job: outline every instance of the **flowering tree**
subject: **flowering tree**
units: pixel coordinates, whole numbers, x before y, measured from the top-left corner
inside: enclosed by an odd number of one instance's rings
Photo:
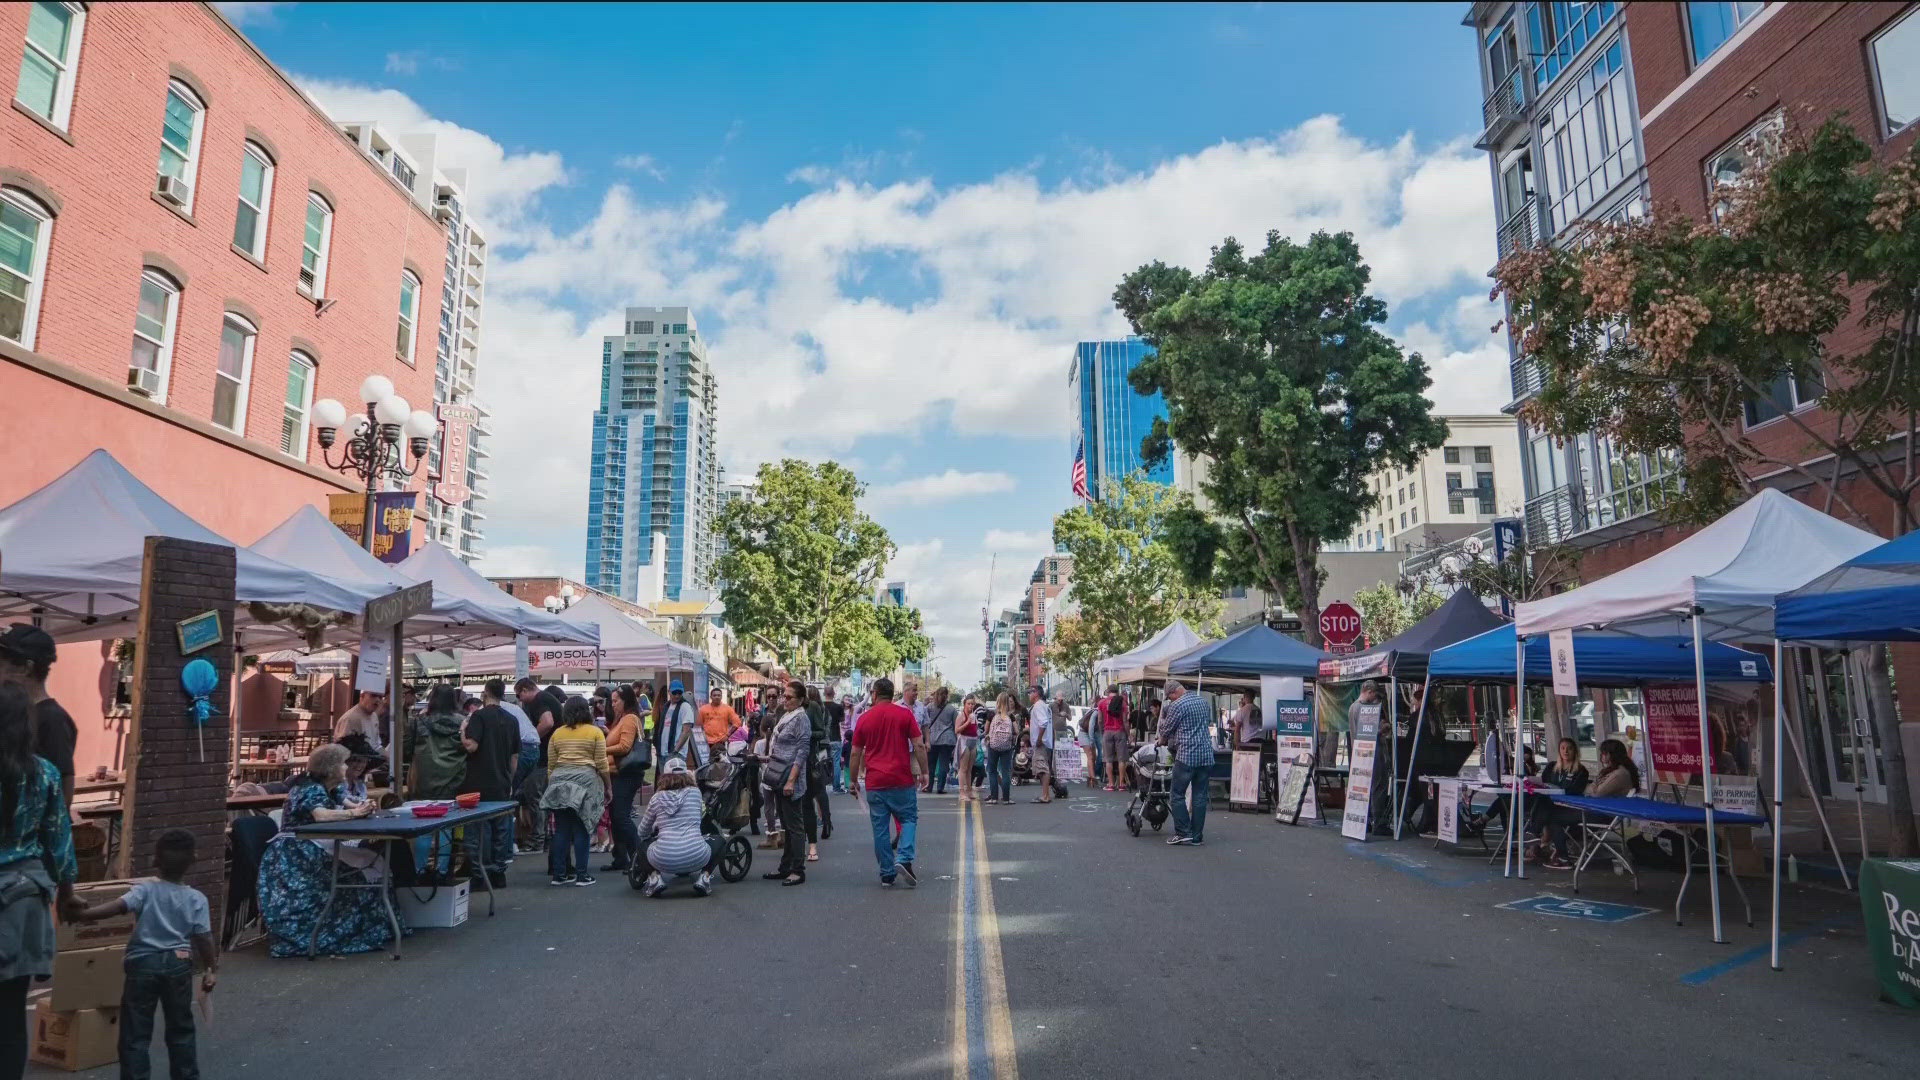
[[[1768,474],[1792,475],[1813,488],[1829,511],[1877,532],[1878,523],[1863,511],[1864,496],[1876,492],[1892,507],[1894,536],[1920,526],[1916,495],[1920,488],[1920,379],[1914,347],[1920,332],[1920,143],[1890,163],[1874,160],[1871,148],[1845,121],[1832,117],[1810,133],[1799,123],[1784,124],[1744,148],[1749,164],[1716,188],[1710,221],[1662,211],[1647,219],[1589,225],[1565,247],[1521,251],[1500,262],[1494,295],[1507,297],[1512,331],[1529,361],[1538,365],[1543,388],[1522,410],[1531,427],[1563,437],[1599,430],[1622,451],[1679,457],[1681,486],[1668,501],[1667,515],[1685,523],[1710,521],[1742,499]],[[1916,841],[1899,726],[1883,647],[1867,663],[1869,695],[1884,755],[1893,851],[1912,854]],[[1797,436],[1785,446],[1753,437],[1748,421],[1774,415]],[[1818,413],[1794,408],[1818,396]]]

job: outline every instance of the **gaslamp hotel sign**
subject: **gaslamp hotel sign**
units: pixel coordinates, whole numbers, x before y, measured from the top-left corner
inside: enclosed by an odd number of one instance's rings
[[[464,503],[472,493],[466,481],[473,425],[478,421],[478,411],[474,406],[467,404],[441,403],[436,406],[441,426],[441,445],[439,479],[432,489],[432,497],[450,506]]]

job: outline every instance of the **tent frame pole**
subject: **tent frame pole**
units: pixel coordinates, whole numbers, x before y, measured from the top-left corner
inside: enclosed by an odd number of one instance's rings
[[[1772,824],[1772,852],[1770,952],[1771,968],[1776,971],[1783,969],[1780,953],[1782,856],[1784,824],[1783,811],[1783,790],[1785,770],[1784,737],[1784,674],[1782,660],[1784,651],[1780,639],[1776,636],[1774,650],[1774,702]]]
[[[1513,876],[1522,880],[1526,879],[1523,824],[1524,820],[1523,753],[1526,700],[1524,677],[1524,659],[1525,639],[1516,632],[1515,721],[1515,742],[1509,759],[1510,767],[1511,798],[1507,821],[1507,847],[1503,862],[1504,876]]]
[[[1694,652],[1701,762],[1702,798],[1705,819],[1709,890],[1712,909],[1712,938],[1715,943],[1725,943],[1720,904],[1718,848],[1713,779],[1715,764],[1709,730],[1709,719],[1700,608],[1696,603],[1690,611]]]
[[[1417,761],[1424,725],[1424,717],[1431,685],[1431,676],[1429,672],[1423,679],[1421,700],[1415,719],[1415,731],[1405,788],[1406,796],[1405,801],[1410,801],[1411,785],[1416,781]],[[1404,820],[1404,808],[1396,814],[1394,835],[1396,840],[1401,839]]]
[[[1398,678],[1389,671],[1389,697],[1388,724],[1385,733],[1390,741],[1390,761],[1392,772],[1389,787],[1388,809],[1394,816],[1394,836],[1399,839],[1399,819],[1400,809],[1399,786],[1400,778],[1398,748]]]

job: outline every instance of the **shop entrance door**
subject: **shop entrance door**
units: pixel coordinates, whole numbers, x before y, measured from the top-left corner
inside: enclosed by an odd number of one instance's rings
[[[1811,650],[1811,664],[1803,657],[1800,669],[1805,689],[1813,692],[1809,718],[1817,718],[1821,752],[1830,786],[1830,795],[1850,798],[1858,782],[1863,800],[1883,804],[1886,800],[1883,765],[1877,734],[1867,712],[1867,696],[1860,665],[1866,650],[1854,652],[1822,649]]]

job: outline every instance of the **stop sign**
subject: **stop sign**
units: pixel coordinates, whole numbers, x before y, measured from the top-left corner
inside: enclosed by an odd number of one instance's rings
[[[1318,623],[1324,641],[1328,646],[1343,647],[1351,646],[1359,640],[1362,631],[1361,614],[1351,605],[1343,601],[1336,601],[1323,608]]]

